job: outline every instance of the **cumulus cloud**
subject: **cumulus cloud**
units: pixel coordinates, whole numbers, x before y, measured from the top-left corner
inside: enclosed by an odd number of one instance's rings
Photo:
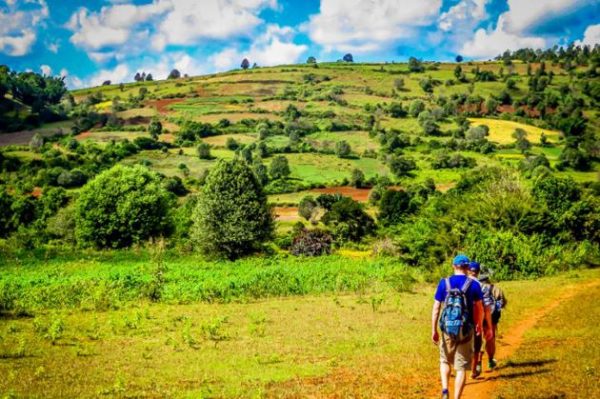
[[[73,32],[70,40],[74,45],[87,51],[92,60],[101,63],[113,60],[121,61],[129,56],[149,50],[161,51],[169,45],[195,45],[206,39],[217,39],[222,40],[240,36],[250,36],[255,27],[264,22],[257,15],[266,7],[276,7],[276,0],[205,0],[201,2],[193,0],[155,0],[151,3],[143,5],[123,4],[119,1],[111,1],[112,5],[105,6],[98,12],[93,12],[83,7],[73,14],[65,26]]]
[[[267,25],[266,31],[255,40],[248,50],[245,51],[234,48],[227,48],[220,52],[212,56],[209,60],[218,71],[226,70],[238,67],[244,57],[249,59],[251,63],[255,62],[260,66],[270,66],[295,63],[299,61],[300,57],[308,50],[308,46],[294,43],[293,39],[296,33],[292,27],[281,27],[275,24]]]
[[[312,41],[324,47],[326,51],[338,50],[360,53],[377,51],[386,48],[397,39],[409,37],[415,33],[415,28],[428,25],[438,17],[442,0],[405,0],[400,4],[394,0],[322,0],[319,14],[313,15],[305,26]]]
[[[597,44],[600,44],[600,23],[595,25],[591,25],[587,27],[584,33],[584,36],[582,40],[578,40],[574,43],[577,45],[588,45],[593,47]]]
[[[544,38],[532,36],[522,36],[518,34],[507,32],[505,28],[505,20],[503,15],[500,15],[496,28],[492,30],[478,29],[475,33],[473,39],[465,43],[461,49],[461,53],[466,56],[478,59],[484,59],[491,58],[502,53],[506,50],[515,50],[526,47],[535,48],[544,48],[546,45],[546,41]]]
[[[122,82],[131,80],[132,76],[130,68],[125,64],[121,64],[112,69],[104,69],[99,71],[91,77],[84,81],[78,80],[82,86],[79,87],[92,86],[97,86],[101,85],[105,81],[109,80],[112,82]]]
[[[188,45],[197,43],[202,39],[226,39],[234,36],[249,35],[253,29],[263,22],[258,16],[259,12],[267,7],[276,8],[277,2],[273,0],[205,0],[201,2],[193,0],[171,0],[173,7],[160,24],[158,31],[153,38],[153,45],[156,49],[160,49],[169,44],[178,45]]]
[[[70,41],[75,45],[88,50],[97,51],[107,47],[124,45],[138,33],[138,28],[143,29],[143,25],[153,19],[164,14],[172,8],[170,0],[156,0],[152,3],[144,5],[119,4],[111,6],[102,7],[98,13],[92,12],[85,8],[81,8],[72,15],[66,27],[73,31]]]
[[[472,30],[479,22],[487,17],[485,7],[491,0],[462,0],[446,12],[442,13],[439,19],[439,27],[442,31],[447,32],[461,30]]]
[[[11,0],[6,2],[6,6],[0,6],[0,52],[12,56],[17,57],[27,55],[38,38],[35,27],[41,24],[49,15],[49,10],[45,0]],[[25,10],[20,7],[25,4],[28,6]]]
[[[534,32],[541,24],[545,24],[552,20],[562,17],[569,12],[579,9],[587,5],[597,4],[597,0],[537,0],[533,1],[513,0],[508,0],[508,4],[509,10],[501,15],[504,21],[504,31],[512,33]]]

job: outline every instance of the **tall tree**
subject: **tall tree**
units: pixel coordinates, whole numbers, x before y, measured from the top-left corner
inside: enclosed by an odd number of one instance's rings
[[[245,70],[249,68],[250,64],[249,60],[246,58],[244,58],[241,63],[241,68]]]

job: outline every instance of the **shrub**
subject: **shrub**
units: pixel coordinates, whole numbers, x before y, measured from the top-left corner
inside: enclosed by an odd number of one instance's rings
[[[285,156],[276,156],[272,161],[269,167],[269,172],[270,176],[274,179],[284,179],[291,174],[288,161]]]
[[[298,214],[303,218],[307,220],[311,220],[313,213],[318,206],[317,202],[316,202],[312,196],[306,196],[300,201],[298,209]]]
[[[199,158],[204,160],[208,160],[212,159],[211,150],[211,146],[207,143],[202,143],[198,145],[197,149],[197,153]]]
[[[365,175],[362,171],[362,170],[356,168],[352,170],[350,181],[350,185],[360,189],[361,188],[365,187],[366,182]]]
[[[416,163],[413,159],[408,157],[402,156],[395,156],[397,157],[392,157],[389,161],[388,165],[392,173],[398,177],[409,176],[411,171],[415,170],[417,168]]]
[[[361,204],[348,197],[342,197],[331,205],[331,209],[327,211],[321,220],[324,224],[333,228],[335,237],[341,241],[360,241],[364,236],[372,234],[375,230],[375,222],[364,210]]]
[[[318,256],[327,255],[331,253],[332,236],[327,232],[319,229],[309,230],[304,229],[293,240],[290,250],[293,255],[300,256]]]
[[[346,158],[350,156],[351,154],[351,148],[349,144],[344,140],[340,140],[342,141],[337,142],[335,151],[337,156],[340,158]]]
[[[82,245],[86,246],[90,245],[101,248],[117,248],[126,247],[151,237],[158,236],[169,233],[171,225],[169,210],[172,204],[172,195],[164,189],[157,174],[139,165],[131,167],[117,165],[111,169],[101,173],[83,187],[76,204],[76,233],[77,241]]]
[[[235,159],[231,161],[220,160],[216,166],[212,169],[207,178],[197,205],[192,216],[193,224],[191,232],[191,236],[202,250],[209,255],[234,259],[250,253],[257,249],[261,244],[272,236],[273,228],[273,216],[263,189],[251,168],[243,161]]]
[[[411,195],[403,190],[387,190],[380,199],[378,221],[385,226],[396,224],[402,221],[405,216],[413,211],[413,207],[411,203]]]

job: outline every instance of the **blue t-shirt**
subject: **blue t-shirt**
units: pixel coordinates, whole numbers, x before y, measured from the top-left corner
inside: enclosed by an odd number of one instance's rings
[[[471,279],[473,280],[465,294],[466,297],[470,320],[473,324],[473,302],[480,300],[483,300],[483,296],[480,283],[477,280]],[[441,279],[438,285],[435,295],[435,300],[444,303],[447,293],[445,279]],[[467,278],[467,275],[452,275],[450,278],[450,284],[451,288],[462,288]]]

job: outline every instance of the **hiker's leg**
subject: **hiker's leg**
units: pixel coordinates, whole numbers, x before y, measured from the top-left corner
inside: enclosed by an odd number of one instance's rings
[[[497,331],[497,324],[494,324],[492,328],[493,328],[493,336],[492,340],[486,341],[486,351],[488,355],[489,360],[491,360],[495,358],[496,344],[495,346]]]
[[[481,350],[482,346],[482,336],[480,335],[478,336],[476,335],[473,342],[474,342],[474,346],[473,351],[474,355],[472,361],[472,365],[471,369],[472,373],[472,377],[476,377],[476,369],[480,358],[479,354]]]
[[[455,399],[460,399],[465,384],[466,376],[466,370],[456,370],[455,384],[454,391],[454,395]]]
[[[450,365],[446,363],[440,363],[440,371],[442,387],[442,390],[447,390],[448,388],[451,369],[450,370]]]

